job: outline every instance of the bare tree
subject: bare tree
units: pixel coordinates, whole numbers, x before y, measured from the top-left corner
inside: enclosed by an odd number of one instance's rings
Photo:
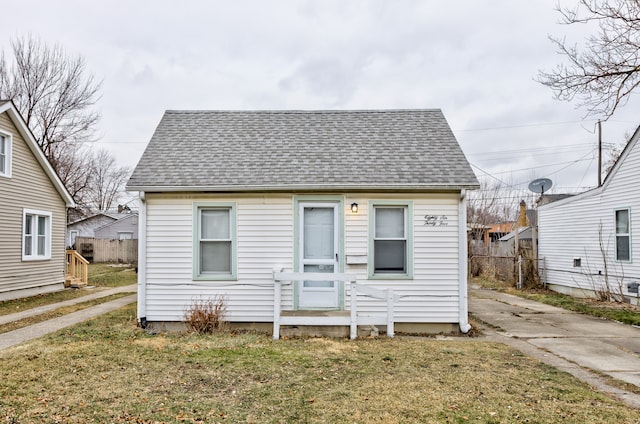
[[[87,212],[91,207],[89,198],[89,194],[92,183],[92,177],[94,166],[94,158],[89,149],[71,145],[61,144],[58,148],[58,158],[56,162],[56,171],[76,203],[82,214]]]
[[[11,40],[13,61],[8,64],[3,51],[0,57],[0,98],[13,100],[35,137],[37,142],[52,165],[74,197],[77,203],[81,204],[84,198],[83,194],[87,187],[87,159],[79,151],[83,144],[93,139],[99,115],[93,108],[99,97],[100,83],[94,81],[94,77],[86,72],[84,59],[80,56],[76,57],[67,56],[59,45],[49,46],[36,37],[30,36]]]
[[[479,225],[484,226],[497,223],[510,221],[514,219],[518,204],[519,198],[518,194],[502,183],[497,181],[481,180],[481,186],[480,190],[470,193],[467,208],[467,221]]]
[[[89,200],[91,205],[96,209],[102,211],[109,210],[119,201],[126,182],[131,173],[131,169],[127,167],[117,167],[115,159],[105,150],[100,150],[93,156],[93,171],[89,183]]]
[[[606,160],[603,165],[603,175],[606,177],[611,171],[618,160],[624,149],[631,139],[632,135],[626,132],[624,138],[625,142],[618,144],[610,144],[605,146]]]
[[[540,71],[537,80],[552,89],[557,99],[569,101],[579,98],[578,106],[586,108],[589,115],[601,115],[607,118],[611,117],[618,107],[625,104],[634,90],[640,85],[640,0],[579,0],[574,8],[557,7],[562,17],[561,23],[569,25],[576,24],[597,24],[596,33],[587,37],[583,46],[568,43],[565,38],[549,37],[565,58],[567,63],[558,65],[553,71],[548,72]]]

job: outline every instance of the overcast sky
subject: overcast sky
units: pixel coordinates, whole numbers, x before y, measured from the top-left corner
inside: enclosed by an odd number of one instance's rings
[[[584,119],[585,111],[576,109],[574,104],[554,100],[551,91],[534,80],[539,69],[551,70],[561,59],[548,39],[549,34],[580,40],[588,29],[560,26],[555,0],[460,0],[453,2],[430,0],[357,1],[341,0],[180,1],[18,1],[3,3],[3,22],[0,28],[0,47],[8,53],[10,37],[33,34],[52,44],[59,43],[70,54],[85,56],[88,71],[104,82],[98,108],[101,114],[98,144],[110,150],[121,165],[135,166],[165,109],[308,109],[366,109],[441,108],[479,178],[498,179],[522,189],[533,179],[544,177],[554,180],[553,192],[580,191],[597,183],[595,117]],[[636,128],[638,100],[634,100],[602,126],[605,144],[619,143]],[[561,4],[570,5],[574,0],[561,0]]]

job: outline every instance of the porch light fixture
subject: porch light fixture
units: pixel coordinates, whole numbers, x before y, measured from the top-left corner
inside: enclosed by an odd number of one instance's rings
[[[358,204],[354,202],[354,203],[351,204],[351,212],[354,213],[358,213]]]

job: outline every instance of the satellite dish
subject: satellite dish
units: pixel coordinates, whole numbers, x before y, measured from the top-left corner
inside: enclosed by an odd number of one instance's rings
[[[552,180],[551,180],[547,178],[540,178],[532,181],[528,186],[529,190],[535,193],[540,193],[543,195],[545,191],[548,191],[552,186]]]

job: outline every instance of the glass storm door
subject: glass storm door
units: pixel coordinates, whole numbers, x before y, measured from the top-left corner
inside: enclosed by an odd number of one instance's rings
[[[338,205],[323,203],[300,203],[299,216],[300,229],[299,234],[299,262],[300,271],[312,273],[333,273],[338,272],[339,235],[338,230]],[[300,309],[315,308],[339,308],[339,282],[327,280],[328,281],[298,281],[298,305]]]

